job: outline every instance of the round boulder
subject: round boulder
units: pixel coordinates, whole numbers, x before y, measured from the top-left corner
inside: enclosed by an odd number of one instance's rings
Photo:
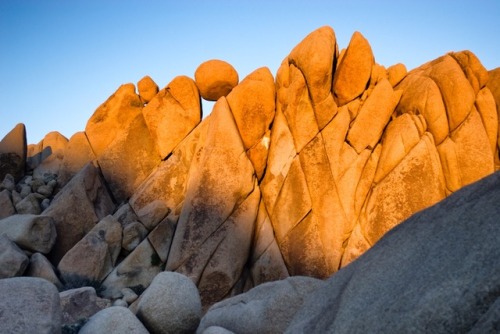
[[[145,103],[147,103],[157,94],[159,90],[158,85],[154,82],[152,78],[148,76],[144,76],[137,84],[137,86],[141,100]]]
[[[228,95],[234,87],[238,84],[239,80],[238,74],[232,65],[224,61],[215,59],[204,62],[200,65],[195,72],[195,81],[202,97],[206,100],[213,101],[217,101],[220,97]]]
[[[178,273],[172,272],[162,272],[155,277],[151,284],[142,295],[138,305],[137,316],[151,333],[191,333],[195,331],[199,324],[201,316],[201,302],[198,290],[194,283],[187,277]]]

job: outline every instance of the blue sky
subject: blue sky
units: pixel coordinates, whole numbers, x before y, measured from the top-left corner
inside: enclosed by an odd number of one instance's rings
[[[84,130],[87,121],[99,105],[103,102],[123,83],[135,83],[145,75],[150,75],[162,89],[178,74],[193,77],[197,66],[205,60],[216,58],[226,60],[234,66],[242,79],[255,69],[266,65],[274,75],[282,60],[308,33],[324,25],[330,25],[335,31],[340,49],[346,47],[353,32],[360,31],[370,42],[377,62],[385,66],[401,62],[411,69],[448,52],[469,49],[477,55],[488,70],[500,66],[500,0],[442,1],[294,1],[246,1],[208,1],[58,0],[0,0],[0,135],[0,139],[19,122],[26,124],[29,143],[37,143],[50,131],[59,131],[68,138],[76,132]],[[210,112],[212,104],[204,103],[204,115]]]

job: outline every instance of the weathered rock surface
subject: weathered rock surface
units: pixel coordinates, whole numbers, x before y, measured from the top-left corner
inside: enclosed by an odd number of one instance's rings
[[[440,333],[474,331],[478,320],[482,328],[492,328],[496,320],[487,314],[497,310],[498,293],[500,278],[500,268],[497,261],[500,253],[497,243],[500,230],[498,219],[500,212],[497,204],[500,199],[500,173],[497,173],[461,190],[434,206],[415,215],[389,232],[372,248],[356,261],[331,277],[325,285],[310,295],[296,315],[287,331],[291,333],[318,332],[367,332],[380,333],[413,331]]]
[[[92,316],[84,326],[80,329],[79,334],[117,334],[121,333],[142,334],[149,334],[148,330],[143,325],[135,316],[131,311],[124,307],[117,306],[113,306],[100,311]]]
[[[227,299],[212,306],[204,316],[196,333],[205,333],[204,330],[212,326],[217,326],[226,329],[235,333],[283,333],[286,329],[296,313],[300,308],[305,300],[317,289],[326,285],[322,280],[307,277],[295,276],[281,281],[265,283],[243,294]]]
[[[203,305],[209,305],[223,298],[233,287],[239,279],[248,256],[260,197],[260,192],[256,183],[253,166],[245,154],[245,150],[226,99],[221,97],[215,105],[210,118],[206,133],[202,133],[192,162],[184,201],[175,233],[166,267],[170,271],[175,271],[190,277],[199,286]]]
[[[61,333],[61,329],[62,317],[58,291],[53,284],[43,279],[26,277],[14,277],[16,278],[0,279],[0,294],[2,297],[2,303],[0,303],[0,320],[2,333],[45,333],[49,334],[56,333]]]
[[[50,217],[47,217],[27,214],[25,215],[14,215],[0,220],[0,235],[4,235],[21,247],[30,251],[39,252],[46,254],[51,250],[55,243],[57,234],[54,220]]]
[[[214,59],[205,62],[199,65],[195,72],[195,81],[202,97],[207,100],[212,101],[217,101],[220,97],[227,96],[234,87],[238,85],[239,78],[237,72],[231,64],[221,60]]]
[[[25,271],[29,263],[29,259],[23,251],[13,242],[4,235],[0,235],[0,279],[13,277],[17,276],[21,276]]]
[[[0,180],[3,180],[7,174],[11,174],[18,181],[24,176],[27,156],[27,150],[26,129],[24,124],[19,123],[6,135],[3,138],[0,142]]]
[[[114,266],[121,249],[122,239],[122,229],[120,223],[111,215],[104,218],[97,224],[72,248],[67,252],[58,264],[58,269],[64,282],[67,287],[79,287],[93,284],[98,285],[112,270]]]
[[[48,209],[43,212],[43,216],[51,217],[55,221],[55,225],[58,237],[49,258],[54,265],[57,265],[62,257],[93,228],[96,223],[103,218],[114,211],[115,206],[109,193],[106,187],[98,166],[93,163],[89,163],[59,192]]]
[[[167,87],[161,90],[149,103],[143,110],[143,114],[145,121],[153,139],[157,144],[159,155],[162,159],[166,158],[174,149],[199,123],[201,119],[201,109],[200,96],[198,90],[194,81],[186,76],[178,76],[172,80]]]
[[[193,282],[186,276],[172,272],[162,272],[156,276],[151,284],[142,295],[137,307],[137,316],[151,333],[191,333],[195,331],[198,326],[201,316],[201,303],[199,294],[197,289]]]

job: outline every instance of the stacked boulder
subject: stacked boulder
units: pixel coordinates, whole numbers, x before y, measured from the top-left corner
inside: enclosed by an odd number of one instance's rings
[[[135,84],[124,84],[95,111],[82,131],[68,139],[53,131],[36,145],[27,145],[24,125],[19,125],[1,141],[0,237],[2,277],[29,276],[45,278],[62,290],[64,305],[84,304],[76,310],[63,307],[61,324],[68,330],[95,332],[97,327],[129,326],[139,333],[150,331],[156,333],[175,324],[162,324],[166,317],[152,313],[166,302],[159,300],[162,290],[179,303],[188,302],[184,332],[197,328],[201,316],[211,305],[270,281],[285,280],[286,284],[275,292],[277,300],[291,291],[299,304],[311,290],[323,286],[321,279],[327,278],[369,250],[380,238],[411,215],[426,208],[499,169],[500,71],[487,71],[470,51],[450,53],[408,72],[402,63],[385,68],[376,63],[369,43],[359,32],[354,33],[347,48],[339,52],[334,30],[324,26],[308,35],[282,62],[275,79],[267,67],[259,68],[240,81],[237,72],[230,64],[219,60],[206,61],[195,71],[195,79],[178,75],[162,90],[148,75]],[[216,101],[211,114],[202,120],[201,98]],[[175,283],[195,297],[186,300],[168,285]],[[244,303],[249,298],[265,299],[266,289],[237,301]],[[293,314],[287,314],[277,326],[290,323]],[[311,276],[305,279],[288,276]]]

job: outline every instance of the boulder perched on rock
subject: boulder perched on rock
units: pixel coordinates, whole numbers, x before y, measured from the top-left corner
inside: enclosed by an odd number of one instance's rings
[[[24,176],[27,156],[27,148],[26,129],[24,124],[19,123],[6,135],[3,138],[0,142],[0,180],[3,180],[7,174],[11,174],[18,181]]]
[[[151,333],[185,333],[194,332],[198,326],[201,316],[201,303],[199,294],[197,289],[193,282],[186,276],[172,272],[164,272],[157,275],[151,284],[142,295],[137,307],[137,317],[141,320]]]
[[[27,214],[25,215],[14,215],[0,220],[0,235],[4,235],[8,238],[13,241],[21,247],[31,251],[47,254],[51,250],[55,243],[57,234],[54,220],[50,217]]]
[[[393,333],[410,331],[440,333],[476,332],[480,323],[481,328],[493,328],[498,325],[498,320],[488,314],[498,312],[498,293],[500,286],[500,276],[498,238],[500,231],[498,202],[500,198],[500,173],[497,173],[461,190],[436,205],[415,215],[389,232],[372,248],[356,261],[331,277],[325,285],[311,294],[295,316],[287,332],[292,333],[356,332]]]
[[[138,91],[141,99],[145,104],[149,103],[158,92],[159,89],[158,86],[153,80],[150,76],[144,76],[137,84]]]
[[[118,334],[122,333],[139,334],[150,334],[144,326],[128,308],[117,306],[113,306],[102,310],[91,317],[85,325],[80,329],[79,334]]]
[[[195,81],[202,97],[207,100],[212,101],[217,101],[220,97],[227,96],[238,83],[239,79],[237,71],[235,70],[233,66],[226,62],[221,60],[214,59],[205,62],[199,65],[195,72]]]
[[[0,305],[0,315],[1,331],[5,333],[34,333],[49,334],[61,332],[62,316],[59,298],[59,294],[55,286],[51,283],[43,279],[26,277],[14,277],[16,278],[0,279],[0,294],[2,298]]]

